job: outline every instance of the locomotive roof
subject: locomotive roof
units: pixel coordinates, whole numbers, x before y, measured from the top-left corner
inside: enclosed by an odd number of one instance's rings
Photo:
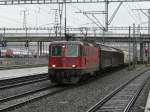
[[[53,44],[78,44],[90,46],[95,46],[91,43],[79,41],[54,41],[50,43]]]
[[[77,44],[91,46],[95,46],[95,45],[101,49],[101,50],[114,52],[118,52],[123,53],[123,51],[119,49],[113,47],[107,46],[103,44],[97,42],[93,44],[93,43],[86,42],[82,41],[54,41],[50,43],[53,44]]]

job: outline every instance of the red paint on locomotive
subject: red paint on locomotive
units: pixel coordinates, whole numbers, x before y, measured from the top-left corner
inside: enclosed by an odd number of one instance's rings
[[[99,49],[92,44],[87,43],[78,41],[62,41],[58,42],[53,42],[50,44],[49,51],[49,65],[48,63],[49,69],[49,75],[50,79],[56,78],[55,77],[56,75],[62,79],[63,78],[65,78],[65,76],[70,77],[75,77],[73,76],[79,77],[84,75],[88,73],[89,74],[91,74],[98,70],[99,70]]]
[[[75,68],[84,68],[88,67],[89,68],[94,66],[98,66],[99,62],[98,54],[99,52],[98,53],[98,48],[95,47],[91,45],[92,46],[86,45],[83,44],[85,43],[75,42],[77,43],[71,42],[72,43],[68,42],[58,42],[57,44],[57,42],[50,45],[50,53],[51,51],[49,58],[49,68],[60,68],[61,66],[62,70],[64,68],[72,68],[72,65],[75,65],[74,69]],[[73,56],[70,56],[66,55],[67,50],[66,45],[69,45],[73,43],[78,49],[77,54]],[[53,47],[61,47],[59,48],[61,53],[59,55],[59,53],[54,54],[54,57],[53,54],[53,50],[52,52],[53,48],[52,50]],[[59,44],[61,43],[62,45]]]

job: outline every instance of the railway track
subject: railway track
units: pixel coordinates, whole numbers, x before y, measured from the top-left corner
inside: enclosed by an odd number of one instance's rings
[[[51,85],[47,84],[47,85],[41,87],[33,90],[31,89],[23,92],[19,92],[16,94],[11,94],[1,98],[0,101],[0,112],[5,112],[11,110],[13,110],[26,104],[32,101],[37,100],[43,98],[47,96],[51,96],[55,94],[59,93],[72,88],[72,86],[60,86],[52,84]],[[15,87],[27,85],[34,83],[41,82],[47,80],[48,80],[48,78],[47,74],[41,74],[34,76],[30,76],[13,79],[10,79],[3,82],[1,82],[0,90],[11,89],[15,88]]]
[[[46,74],[37,74],[39,75],[29,76],[28,76],[16,78],[11,79],[1,80],[0,85],[0,90],[5,89],[6,89],[19,86],[26,85],[39,82],[43,81],[48,80],[48,75]]]
[[[34,100],[38,100],[39,99],[47,96],[51,96],[58,93],[65,91],[65,90],[69,88],[67,87],[61,87],[56,85],[52,85],[52,86],[42,88],[38,90],[30,91],[17,95],[11,96],[1,99],[0,100],[0,112],[5,112],[9,110],[12,110],[18,107],[23,106],[23,105],[28,103]]]
[[[46,65],[48,64],[42,64],[34,65],[36,64],[33,65],[30,64],[26,65],[17,65],[7,66],[9,65],[5,66],[0,66],[0,70],[5,70],[12,69],[25,68],[38,67],[48,66]]]
[[[144,71],[146,72],[143,72],[137,75],[128,81],[124,83],[114,90],[109,94],[99,101],[89,109],[88,108],[87,112],[129,112],[132,108],[132,107],[134,104],[136,100],[140,94],[140,93],[144,87],[147,81],[150,77],[148,71]]]

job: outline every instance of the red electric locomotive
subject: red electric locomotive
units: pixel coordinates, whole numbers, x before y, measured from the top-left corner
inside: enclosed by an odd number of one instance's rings
[[[56,42],[52,42],[49,47],[49,60],[48,67],[49,79],[54,83],[77,83],[81,78],[84,74],[84,76],[88,74],[93,74],[94,72],[99,70],[99,48],[90,43],[78,41],[54,41]]]
[[[54,83],[75,83],[79,82],[82,77],[85,77],[90,74],[94,74],[94,72],[112,67],[117,67],[124,64],[124,54],[121,50],[111,47],[103,45],[99,43],[95,43],[93,44],[85,42],[77,41],[60,41],[56,42],[52,42],[50,45],[49,50],[49,65],[48,63],[49,69],[49,79]]]

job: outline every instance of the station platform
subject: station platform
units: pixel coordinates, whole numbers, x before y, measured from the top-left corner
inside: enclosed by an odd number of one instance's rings
[[[15,78],[26,76],[28,76],[40,74],[48,73],[48,67],[46,66],[42,67],[38,67],[28,68],[12,69],[8,70],[9,69],[5,70],[0,70],[0,80],[10,79]]]
[[[145,110],[144,112],[150,112],[150,92],[149,90],[149,95],[148,96],[146,105]]]

